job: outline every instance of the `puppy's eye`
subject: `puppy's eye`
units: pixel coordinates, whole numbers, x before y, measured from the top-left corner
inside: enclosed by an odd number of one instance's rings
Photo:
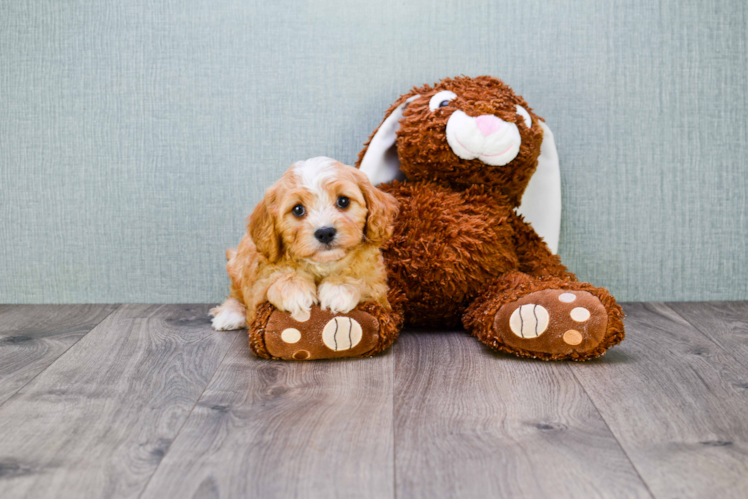
[[[348,208],[350,204],[350,200],[348,197],[344,196],[338,196],[336,204],[338,208],[344,209]]]
[[[457,97],[457,95],[450,91],[440,91],[431,98],[429,102],[429,107],[432,112],[440,108],[447,106],[451,101]]]
[[[295,217],[299,218],[304,216],[306,212],[305,208],[303,205],[299,204],[292,208],[292,213]]]

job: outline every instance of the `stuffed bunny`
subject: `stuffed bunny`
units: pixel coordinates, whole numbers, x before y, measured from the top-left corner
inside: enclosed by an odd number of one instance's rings
[[[382,247],[390,289],[388,309],[378,304],[363,304],[347,315],[363,347],[327,355],[320,349],[315,357],[368,356],[384,350],[394,342],[401,325],[454,328],[461,326],[491,348],[533,358],[584,360],[596,357],[624,339],[623,311],[607,290],[577,280],[553,252],[557,247],[561,204],[557,154],[550,129],[512,89],[495,77],[447,78],[433,86],[425,85],[400,97],[387,112],[384,119],[360,153],[356,164],[380,189],[393,195],[401,205],[392,236]],[[303,325],[265,303],[250,328],[250,344],[257,355],[277,358],[267,348],[288,328],[295,328],[311,340],[321,338],[339,322],[327,311],[314,307],[311,319]]]

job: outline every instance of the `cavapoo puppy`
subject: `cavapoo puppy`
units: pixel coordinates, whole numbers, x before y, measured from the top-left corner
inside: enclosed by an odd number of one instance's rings
[[[373,187],[366,175],[357,169],[325,157],[318,157],[296,163],[270,188],[249,218],[248,231],[237,248],[227,250],[227,270],[231,280],[231,294],[223,304],[211,310],[213,328],[217,330],[241,329],[252,323],[258,304],[268,301],[280,310],[287,312],[297,321],[308,320],[313,303],[336,313],[347,313],[363,301],[375,301],[387,306],[386,272],[379,246],[392,235],[392,224],[397,212],[397,201],[391,196]]]

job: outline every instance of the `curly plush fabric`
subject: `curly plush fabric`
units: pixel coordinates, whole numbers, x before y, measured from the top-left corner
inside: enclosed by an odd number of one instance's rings
[[[403,325],[403,305],[406,298],[399,287],[391,287],[388,296],[388,300],[392,309],[388,310],[377,303],[370,302],[358,305],[357,309],[371,315],[378,321],[379,327],[379,340],[373,349],[361,355],[361,357],[368,357],[382,352],[391,346],[396,340]]]
[[[396,197],[401,205],[393,236],[382,248],[391,287],[402,291],[407,300],[404,304],[404,324],[429,327],[464,327],[487,346],[528,358],[586,360],[600,355],[624,338],[622,309],[605,289],[578,282],[539,236],[516,212],[526,187],[536,168],[544,131],[529,105],[500,80],[486,76],[449,78],[433,86],[423,85],[400,97],[386,113],[385,122],[393,111],[402,112],[395,143],[401,170],[407,178],[378,186]],[[493,166],[482,160],[495,144],[507,144],[518,131],[521,143],[514,158],[504,166]],[[461,158],[449,143],[461,140],[461,127],[468,128],[471,148],[482,148],[479,133],[484,136],[485,150],[473,151],[475,159]],[[530,313],[535,328],[530,339],[513,322],[522,321]],[[367,146],[358,156],[358,167],[367,154]],[[465,157],[464,146],[461,142],[458,153]],[[377,129],[368,141],[377,140]],[[453,137],[447,138],[448,126]]]
[[[406,321],[408,325],[430,327],[454,327],[459,325],[461,316],[465,308],[486,282],[519,266],[512,227],[508,222],[514,215],[506,202],[503,206],[486,186],[474,186],[459,192],[429,182],[419,183],[394,183],[380,187],[395,196],[400,203],[400,212],[396,221],[394,235],[382,248],[391,283],[402,283],[407,300]]]
[[[271,359],[272,357],[267,349],[265,341],[265,328],[271,316],[276,310],[269,302],[265,302],[258,307],[255,318],[252,324],[248,325],[249,343],[249,347],[255,355],[262,358]]]

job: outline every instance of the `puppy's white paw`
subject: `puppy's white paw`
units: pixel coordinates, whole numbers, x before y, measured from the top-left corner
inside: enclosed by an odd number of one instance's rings
[[[232,310],[224,310],[216,313],[211,323],[214,329],[218,331],[222,331],[237,330],[246,328],[246,319],[245,315]]]
[[[215,330],[222,331],[236,330],[246,328],[246,310],[244,305],[234,298],[229,298],[221,305],[210,310],[209,314],[213,316],[212,325]]]
[[[318,288],[318,293],[320,302],[320,306],[324,309],[328,309],[334,313],[347,313],[356,307],[360,301],[361,295],[358,288],[349,284],[335,284],[323,282]]]
[[[317,297],[315,287],[313,283],[305,279],[296,277],[285,277],[278,280],[269,287],[267,294],[268,301],[280,310],[290,313],[293,319],[300,322],[308,320],[311,314],[311,308],[313,304],[317,303]]]

